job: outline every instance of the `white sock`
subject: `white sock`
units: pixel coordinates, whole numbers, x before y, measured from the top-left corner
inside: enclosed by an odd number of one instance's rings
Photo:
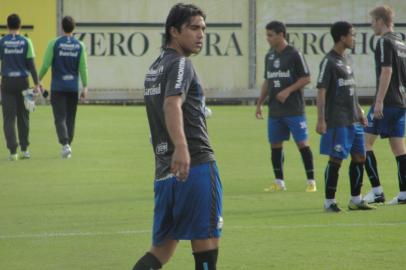
[[[275,180],[276,184],[277,184],[282,187],[285,187],[285,183],[284,180],[280,179],[277,179]]]
[[[361,202],[361,198],[362,200],[361,195],[357,195],[359,196],[353,196],[351,197],[351,201],[355,204],[360,204]]]
[[[376,187],[373,187],[372,189],[375,195],[379,195],[383,193],[383,188],[380,186]]]
[[[399,193],[398,198],[398,199],[405,200],[406,198],[406,192],[403,191]]]
[[[315,185],[316,183],[314,179],[311,179],[307,180],[308,185],[309,184],[311,184]]]
[[[336,200],[334,199],[325,199],[324,207],[327,208],[331,206],[329,205],[336,203]]]

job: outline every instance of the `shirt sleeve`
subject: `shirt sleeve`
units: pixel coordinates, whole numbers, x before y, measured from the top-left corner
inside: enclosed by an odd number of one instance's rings
[[[54,45],[56,41],[57,40],[54,40],[49,43],[45,53],[42,65],[39,72],[39,79],[42,80],[42,79],[45,75],[48,69],[52,63],[54,50]]]
[[[264,59],[264,78],[266,81],[267,77],[268,63],[269,53],[267,53]]]
[[[310,75],[309,69],[304,57],[302,53],[298,51],[295,56],[295,71],[297,78],[306,77]]]
[[[381,66],[392,66],[392,46],[391,41],[385,38],[380,38],[377,43],[376,50],[377,58]]]
[[[169,96],[182,95],[185,97],[190,87],[194,74],[194,70],[191,61],[185,57],[180,57],[169,67],[170,69],[167,76],[167,81],[165,87],[165,96]]]
[[[81,52],[79,66],[79,71],[83,87],[87,87],[88,81],[88,70],[87,59],[87,55],[86,48],[83,42],[80,42],[81,48]]]
[[[28,46],[26,58],[34,58],[35,56],[34,48],[32,42],[29,38],[26,38],[27,44]]]
[[[320,64],[320,68],[319,75],[317,83],[317,88],[323,88],[328,89],[329,84],[330,86],[331,76],[331,70],[328,58],[326,57],[325,57]]]

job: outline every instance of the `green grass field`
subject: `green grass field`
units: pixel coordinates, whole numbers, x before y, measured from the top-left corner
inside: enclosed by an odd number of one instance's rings
[[[136,260],[150,247],[153,200],[153,158],[144,106],[79,106],[72,159],[62,160],[54,129],[51,108],[42,105],[31,116],[31,160],[9,161],[3,133],[0,134],[0,270],[92,270],[131,269]],[[221,243],[218,269],[405,269],[406,259],[405,252],[406,206],[381,206],[376,211],[333,214],[324,213],[322,208],[324,193],[323,173],[328,158],[318,155],[319,137],[315,132],[315,107],[307,108],[312,149],[314,154],[318,192],[311,194],[305,193],[305,175],[300,155],[292,141],[285,145],[285,175],[288,191],[283,193],[266,193],[262,190],[273,181],[266,131],[266,122],[254,119],[254,106],[212,106],[213,116],[208,122],[209,132],[216,155],[224,188],[224,233]],[[388,200],[398,193],[396,165],[387,141],[379,140],[376,145],[380,173]],[[181,242],[174,257],[164,268],[182,270],[195,269],[189,242]],[[342,165],[337,195],[338,202],[345,210],[349,199],[348,160]],[[369,191],[370,185],[365,175],[363,192]]]

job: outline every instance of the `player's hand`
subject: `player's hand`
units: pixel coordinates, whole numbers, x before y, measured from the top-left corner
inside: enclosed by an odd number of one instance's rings
[[[316,132],[321,135],[326,133],[327,127],[325,120],[318,120],[317,123],[316,128]]]
[[[88,91],[87,87],[84,87],[80,95],[80,100],[83,101],[86,99],[87,99]]]
[[[373,118],[380,119],[382,119],[384,115],[383,114],[383,102],[381,101],[376,101],[374,107]]]
[[[262,110],[262,106],[257,106],[255,115],[257,119],[263,119]]]
[[[283,90],[277,94],[276,97],[277,100],[282,103],[285,103],[286,99],[289,97],[290,93],[286,90]]]
[[[190,156],[187,145],[184,145],[180,146],[175,146],[175,149],[173,155],[172,154],[171,168],[170,170],[172,174],[176,176],[176,178],[180,180],[181,181],[186,181],[187,178],[189,173],[190,165]]]
[[[39,93],[41,93],[41,86],[42,85],[38,84],[34,86],[33,91],[36,95]]]

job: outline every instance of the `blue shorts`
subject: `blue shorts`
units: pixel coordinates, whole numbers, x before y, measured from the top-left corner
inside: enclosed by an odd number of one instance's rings
[[[166,239],[179,240],[189,240],[215,238],[220,238],[223,223],[222,214],[222,187],[215,161],[201,164],[190,168],[188,179],[184,182],[179,181],[173,175],[163,179],[155,180],[154,187],[154,198],[155,202],[154,211],[153,236],[153,245],[158,246],[164,243]]]
[[[344,127],[332,128],[328,129],[326,133],[321,136],[320,147],[320,153],[326,155],[336,158],[341,159],[346,159],[350,153],[360,154],[365,155],[365,144],[363,128],[360,124],[355,124],[350,126]]]
[[[308,133],[306,119],[304,115],[300,116],[280,117],[268,117],[268,139],[270,143],[279,143],[283,141],[289,140],[291,132],[296,143],[304,141],[308,139]]]
[[[369,112],[367,117],[368,121],[368,126],[364,129],[366,133],[377,135],[381,135],[381,138],[395,137],[405,137],[405,119],[406,109],[402,108],[398,108],[384,107],[383,112],[384,117],[381,119],[373,119],[373,111],[374,107],[372,106]]]

